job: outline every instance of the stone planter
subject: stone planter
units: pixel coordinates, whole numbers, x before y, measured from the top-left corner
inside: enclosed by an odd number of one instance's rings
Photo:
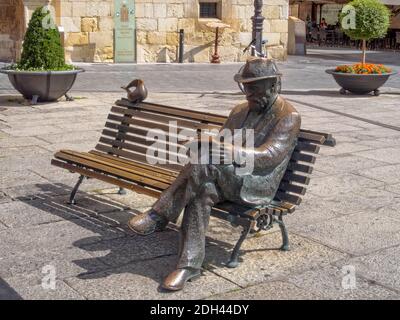
[[[357,94],[366,94],[372,92],[376,95],[379,95],[380,93],[378,89],[386,82],[391,75],[396,74],[396,72],[381,74],[354,74],[337,72],[333,69],[329,69],[325,71],[332,75],[339,86],[341,86],[340,93],[344,94],[348,91]]]
[[[54,101],[65,95],[68,100],[72,99],[67,94],[73,85],[75,81],[77,74],[85,71],[82,69],[63,71],[21,71],[6,69],[1,69],[0,72],[8,75],[10,81],[15,89],[23,95],[27,99],[32,100],[33,105],[38,101],[44,102],[47,101]]]

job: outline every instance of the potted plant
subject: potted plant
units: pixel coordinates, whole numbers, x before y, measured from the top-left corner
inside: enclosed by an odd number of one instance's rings
[[[362,55],[361,62],[353,65],[342,65],[335,68],[326,70],[327,73],[332,74],[335,80],[341,87],[340,93],[345,95],[346,91],[358,94],[366,94],[373,91],[375,95],[379,95],[379,88],[386,82],[390,75],[396,74],[391,69],[380,64],[366,64],[366,42],[372,39],[385,37],[390,23],[390,12],[387,7],[377,0],[354,0],[345,6],[340,15],[341,27],[346,34],[351,38],[355,40],[361,40],[362,44]],[[349,18],[354,20],[349,23]]]
[[[38,101],[54,101],[65,95],[69,101],[71,99],[66,95],[74,83],[78,73],[84,71],[65,63],[64,51],[60,39],[60,34],[54,22],[48,5],[35,10],[29,23],[27,31],[24,38],[23,51],[19,63],[8,66],[0,70],[0,72],[7,74],[14,88],[22,94],[24,98],[32,100],[33,105]]]

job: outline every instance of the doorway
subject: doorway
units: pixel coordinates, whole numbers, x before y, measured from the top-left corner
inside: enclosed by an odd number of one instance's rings
[[[22,0],[2,0],[0,4],[0,61],[9,62],[15,62],[19,60],[21,53],[23,39],[25,31],[25,14],[24,5]]]

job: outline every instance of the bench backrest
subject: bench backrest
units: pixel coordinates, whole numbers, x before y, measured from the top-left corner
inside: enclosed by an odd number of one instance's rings
[[[173,137],[183,129],[196,133],[206,129],[210,130],[214,129],[219,130],[226,120],[225,116],[144,102],[135,104],[123,99],[116,102],[116,106],[112,107],[100,140],[96,147],[98,151],[104,152],[112,155],[142,163],[147,163],[147,152],[155,142],[148,139],[148,132],[155,132],[154,130],[160,129],[167,133],[166,146],[166,152],[158,152],[158,157],[169,160],[167,153],[178,155],[179,147],[186,142],[173,139],[171,143],[168,138]],[[312,166],[315,162],[315,156],[319,151],[319,145],[334,145],[334,140],[330,135],[306,130],[301,130],[298,141],[276,195],[274,201],[289,207],[300,204],[301,198],[305,193],[310,180],[309,176],[312,172]],[[165,164],[156,164],[156,166],[161,167],[165,170],[179,172],[184,166],[178,162],[169,161]],[[170,121],[176,123],[175,129],[171,130]]]

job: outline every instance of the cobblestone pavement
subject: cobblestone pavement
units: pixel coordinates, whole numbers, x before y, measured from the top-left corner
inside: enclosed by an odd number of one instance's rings
[[[158,291],[159,283],[175,265],[179,235],[175,228],[145,237],[138,236],[128,231],[125,224],[132,215],[151,206],[153,198],[130,192],[124,196],[118,195],[112,186],[93,180],[84,181],[75,206],[66,205],[68,195],[78,176],[50,165],[52,154],[63,147],[86,152],[95,146],[112,103],[122,95],[118,92],[87,92],[84,86],[75,88],[76,101],[32,105],[27,104],[12,90],[1,90],[0,98],[0,298],[31,299],[309,299],[400,299],[400,130],[399,87],[396,81],[384,88],[382,96],[340,96],[334,86],[320,86],[311,90],[298,87],[288,78],[284,96],[296,106],[302,115],[304,129],[332,132],[337,140],[336,148],[322,147],[307,194],[296,212],[286,218],[292,249],[287,252],[279,252],[280,232],[276,228],[244,242],[241,266],[234,270],[223,267],[241,230],[212,218],[208,233],[207,254],[202,277],[186,286],[182,292],[166,293]],[[207,85],[213,89],[202,93],[161,93],[162,88],[151,91],[148,100],[181,107],[227,114],[231,108],[243,98],[235,89],[212,93],[218,88],[211,80]],[[57,280],[55,290],[43,288],[42,283],[49,265],[55,267]],[[355,270],[355,288],[350,278],[349,270]],[[294,78],[300,79],[301,69]]]

